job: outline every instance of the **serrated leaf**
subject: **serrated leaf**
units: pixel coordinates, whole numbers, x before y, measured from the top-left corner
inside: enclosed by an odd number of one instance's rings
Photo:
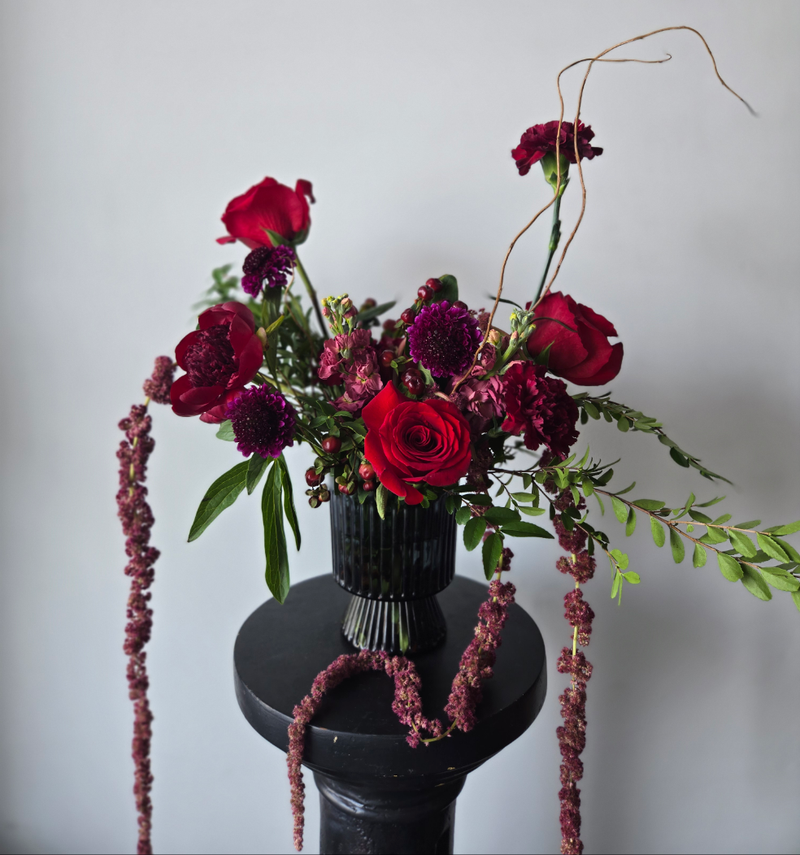
[[[761,524],[761,520],[750,520],[734,524],[734,528],[749,530],[755,529]]]
[[[636,527],[637,518],[634,509],[630,507],[626,523],[626,527],[625,530],[626,536],[632,535]]]
[[[707,553],[704,547],[698,543],[695,545],[693,553],[693,567],[698,568],[704,566],[707,561]]]
[[[500,533],[494,532],[483,542],[482,555],[484,571],[487,580],[490,580],[496,571],[502,553],[503,545],[503,541]]]
[[[464,525],[471,517],[471,512],[469,508],[463,506],[456,511],[455,517],[457,524]]]
[[[465,526],[463,534],[463,538],[465,546],[468,551],[474,550],[480,543],[487,526],[486,520],[482,517],[475,517],[468,521]]]
[[[777,589],[792,592],[800,590],[800,581],[791,574],[778,568],[768,567],[763,567],[761,570],[764,579],[773,587]]]
[[[647,499],[640,499],[632,502],[633,505],[648,511],[656,511],[661,509],[664,505],[663,501]]]
[[[728,532],[728,536],[731,543],[745,558],[754,558],[756,553],[756,549],[754,545],[747,535],[741,532],[730,529]]]
[[[741,565],[743,573],[742,583],[747,590],[754,596],[763,601],[768,601],[772,599],[772,594],[767,584],[762,577],[760,573],[750,566],[744,564]]]
[[[502,529],[504,534],[515,537],[536,537],[548,539],[553,539],[554,536],[546,530],[534,524],[523,521],[513,522],[503,525]]]
[[[800,531],[800,520],[792,523],[781,526],[774,530],[773,534],[780,536],[786,536]]]
[[[791,561],[800,563],[800,553],[788,542],[778,538],[773,534],[774,539],[788,555]]]
[[[483,517],[487,522],[496,525],[500,525],[508,523],[520,521],[520,515],[516,510],[504,508],[493,507],[489,507],[484,514]]]
[[[773,539],[766,535],[759,533],[757,536],[757,541],[760,548],[770,557],[780,562],[786,562],[790,558],[780,545],[776,543]]]
[[[641,580],[639,575],[633,571],[629,571],[622,574],[627,582],[631,584],[639,584]]]
[[[614,495],[612,495],[611,498],[612,507],[615,515],[620,523],[624,524],[627,522],[628,514],[628,506]]]
[[[248,495],[251,495],[254,491],[269,464],[273,462],[273,458],[265,459],[259,454],[255,453],[249,458],[246,479],[246,486]]]
[[[188,542],[196,540],[217,516],[224,510],[232,505],[246,486],[247,472],[250,461],[245,461],[236,465],[221,476],[212,484],[201,501],[197,511],[189,533]]]
[[[265,558],[266,562],[265,577],[268,588],[278,602],[283,603],[288,595],[290,585],[288,560],[281,505],[281,493],[282,495],[280,468],[274,465],[269,471],[262,495],[262,519],[264,531]]]
[[[229,419],[221,423],[215,437],[225,441],[235,441],[235,438],[232,426],[232,423]]]
[[[376,505],[377,512],[381,520],[385,519],[386,508],[389,496],[389,492],[382,482],[380,483],[375,491]]]
[[[670,543],[673,559],[676,564],[681,563],[685,556],[685,548],[682,536],[678,534],[674,527],[670,527]]]
[[[719,568],[723,576],[729,581],[733,582],[737,581],[743,577],[743,572],[742,567],[736,559],[729,555],[722,553],[717,553],[717,557]]]
[[[650,520],[652,537],[654,542],[657,547],[663,547],[665,540],[665,533],[663,525],[655,518],[651,516]]]
[[[294,536],[296,548],[299,551],[301,547],[301,535],[295,506],[293,496],[293,487],[290,474],[285,459],[282,454],[277,460],[277,464],[280,468],[283,499],[284,514],[289,524]],[[360,499],[363,504],[364,499]]]

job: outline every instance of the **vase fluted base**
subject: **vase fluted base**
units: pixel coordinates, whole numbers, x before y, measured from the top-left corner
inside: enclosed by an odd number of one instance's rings
[[[357,648],[378,651],[384,651],[393,655],[417,654],[434,648],[444,641],[446,634],[446,620],[435,595],[414,600],[392,601],[371,599],[353,595],[343,618],[342,631],[346,639]]]

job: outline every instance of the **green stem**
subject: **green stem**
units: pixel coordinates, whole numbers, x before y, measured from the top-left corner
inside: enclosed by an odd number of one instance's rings
[[[321,311],[316,292],[312,285],[299,257],[295,248],[295,254],[297,269],[300,276],[303,281],[314,309],[319,324],[322,331],[323,337],[327,337],[328,331]]]
[[[545,286],[550,266],[560,241],[561,233],[560,208],[561,200],[561,193],[560,193],[553,206],[553,219],[550,240],[548,248],[549,252],[547,260],[538,290],[532,305],[534,307],[539,300]]]

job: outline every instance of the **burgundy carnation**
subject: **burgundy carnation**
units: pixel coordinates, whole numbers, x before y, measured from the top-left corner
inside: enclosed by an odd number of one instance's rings
[[[243,290],[255,298],[260,292],[264,285],[270,288],[284,288],[289,280],[295,261],[295,252],[290,246],[278,246],[273,249],[266,247],[259,247],[248,254],[243,263],[243,276],[241,283]]]
[[[242,388],[253,379],[263,362],[263,346],[255,331],[255,325],[252,313],[245,305],[237,302],[228,302],[208,308],[199,316],[199,329],[185,336],[176,348],[176,360],[179,367],[188,372],[173,383],[170,390],[170,397],[174,413],[183,416],[202,415],[203,421],[220,422],[219,413],[210,415],[209,411],[224,403],[227,393]]]
[[[477,320],[467,309],[444,301],[422,307],[408,331],[409,353],[414,360],[419,362],[436,377],[449,377],[463,373],[470,365],[482,338]]]
[[[265,385],[248,388],[238,393],[228,405],[224,414],[226,419],[230,419],[238,450],[246,456],[256,453],[265,458],[269,457],[278,458],[285,447],[292,446],[296,423],[296,414],[294,409],[280,393],[271,391],[271,387]]]
[[[518,435],[524,431],[524,444],[528,448],[536,451],[542,444],[552,453],[563,459],[568,455],[570,446],[578,439],[576,425],[579,414],[577,406],[568,393],[563,381],[545,376],[545,367],[527,362],[516,362],[504,374],[506,417],[502,425],[504,431]]]
[[[556,152],[556,141],[558,134],[558,121],[552,121],[547,123],[535,125],[523,132],[519,145],[511,152],[521,176],[527,174],[532,166],[548,154]],[[581,159],[591,159],[603,152],[603,148],[591,146],[590,141],[595,137],[591,127],[579,121],[577,134],[579,155]],[[575,148],[574,126],[572,122],[564,121],[561,125],[559,152],[571,163],[576,163]]]

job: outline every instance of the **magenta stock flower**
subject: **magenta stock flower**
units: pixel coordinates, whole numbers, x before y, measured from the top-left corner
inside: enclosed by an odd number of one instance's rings
[[[265,458],[269,457],[278,458],[286,446],[292,446],[296,423],[296,412],[280,392],[271,391],[271,387],[265,385],[248,388],[236,395],[228,405],[224,415],[226,419],[230,419],[238,450],[246,456],[256,453]]]
[[[484,432],[490,425],[493,418],[501,418],[504,411],[504,384],[500,377],[496,375],[487,379],[480,376],[472,376],[462,383],[456,394],[456,403],[469,424],[472,431],[476,434]]]
[[[556,141],[559,137],[559,152],[571,163],[576,163],[574,125],[569,121],[562,122],[560,136],[558,132],[558,121],[553,121],[543,124],[538,124],[529,128],[523,133],[519,145],[510,152],[516,163],[520,176],[528,173],[532,165],[538,162],[547,155],[556,151]],[[603,148],[591,146],[590,141],[595,137],[591,127],[579,121],[577,134],[579,155],[581,159],[591,159],[603,153]]]
[[[412,358],[420,363],[436,377],[449,377],[463,373],[470,365],[482,338],[477,320],[467,309],[444,301],[422,307],[408,331],[409,352]]]
[[[327,385],[344,385],[346,391],[334,403],[338,409],[357,413],[383,389],[384,384],[380,372],[375,346],[370,331],[365,329],[355,329],[351,333],[338,335],[326,341],[321,355],[318,375]]]

